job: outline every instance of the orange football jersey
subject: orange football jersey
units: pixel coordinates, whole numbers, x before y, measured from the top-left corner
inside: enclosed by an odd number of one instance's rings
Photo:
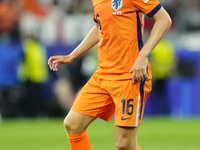
[[[94,75],[99,78],[109,80],[113,80],[132,79],[132,73],[129,73],[139,53],[143,46],[144,17],[147,15],[151,17],[162,7],[158,0],[93,0],[93,4],[94,14],[93,16],[95,21],[98,25],[99,31],[100,33],[98,50],[99,56],[99,62],[98,67]],[[147,73],[148,71],[148,78],[150,79],[152,78],[150,65],[148,60]]]

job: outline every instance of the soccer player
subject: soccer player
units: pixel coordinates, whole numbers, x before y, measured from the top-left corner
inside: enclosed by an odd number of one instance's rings
[[[49,58],[48,63],[52,71],[57,71],[59,65],[72,63],[71,62],[98,43],[99,61],[98,68],[86,85],[82,89],[64,121],[64,125],[68,135],[71,150],[91,150],[89,139],[87,135],[86,129],[96,118],[100,118],[106,121],[110,121],[114,114],[115,132],[115,139],[117,150],[140,150],[136,140],[137,136],[138,128],[141,122],[146,101],[151,91],[152,81],[151,70],[149,62],[147,57],[156,46],[171,26],[171,20],[168,14],[161,5],[158,0],[93,0],[94,18],[96,24],[81,43],[70,55],[64,56],[53,56]],[[155,22],[150,35],[145,45],[143,43],[143,39],[144,19],[145,15],[153,18]]]

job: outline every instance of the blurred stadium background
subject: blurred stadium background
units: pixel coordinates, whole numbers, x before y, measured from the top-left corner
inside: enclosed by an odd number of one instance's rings
[[[62,120],[69,110],[78,92],[94,72],[97,66],[98,62],[97,46],[83,55],[70,64],[65,66],[60,66],[58,72],[54,72],[50,71],[47,65],[48,58],[53,55],[65,55],[70,53],[82,40],[90,30],[94,24],[92,16],[93,12],[91,0],[0,0],[0,150],[46,150],[69,149],[69,144],[63,126]],[[156,48],[150,56],[154,80],[153,81],[153,90],[147,102],[145,113],[138,137],[138,143],[145,150],[200,150],[200,83],[200,0],[160,0],[161,3],[169,13],[173,21],[173,25],[165,37]],[[115,149],[113,134],[113,119],[110,124],[97,120],[91,126],[88,131],[91,141],[92,146],[94,150],[110,150]],[[152,19],[146,18],[145,33],[144,40],[146,40],[154,23]]]

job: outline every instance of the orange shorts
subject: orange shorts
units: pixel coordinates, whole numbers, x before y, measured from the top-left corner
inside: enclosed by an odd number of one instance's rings
[[[139,126],[142,119],[143,114],[146,102],[147,99],[151,91],[152,87],[152,81],[148,80],[142,83],[136,82],[133,84],[131,79],[123,80],[105,80],[92,76],[88,82],[83,88],[80,92],[73,105],[71,109],[72,110],[81,114],[94,117],[97,117],[109,122],[115,113],[115,125],[120,126],[124,126],[135,127]]]

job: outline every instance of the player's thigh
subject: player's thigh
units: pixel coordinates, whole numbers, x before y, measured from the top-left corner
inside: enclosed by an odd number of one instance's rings
[[[129,127],[115,126],[115,140],[117,148],[123,147],[124,148],[132,149],[136,149],[137,145],[137,138],[138,128],[140,127]]]
[[[113,117],[115,110],[115,105],[112,98],[106,90],[105,88],[107,82],[98,78],[94,77],[91,77],[91,78],[87,83],[82,89],[78,95],[71,109],[72,110],[80,114],[97,118],[97,117],[102,119],[108,122]]]
[[[118,126],[137,127],[140,125],[142,118],[145,106],[145,104],[151,90],[151,82],[150,80],[140,83],[137,82],[133,83],[132,84],[132,80],[125,80],[121,81],[113,81],[113,83],[111,84],[113,88],[109,88],[111,89],[112,97],[114,101],[116,106],[115,113],[115,125]]]
[[[89,116],[78,113],[71,110],[70,110],[64,121],[64,125],[69,135],[70,134],[79,134],[85,131],[87,128],[96,118],[94,117]]]

